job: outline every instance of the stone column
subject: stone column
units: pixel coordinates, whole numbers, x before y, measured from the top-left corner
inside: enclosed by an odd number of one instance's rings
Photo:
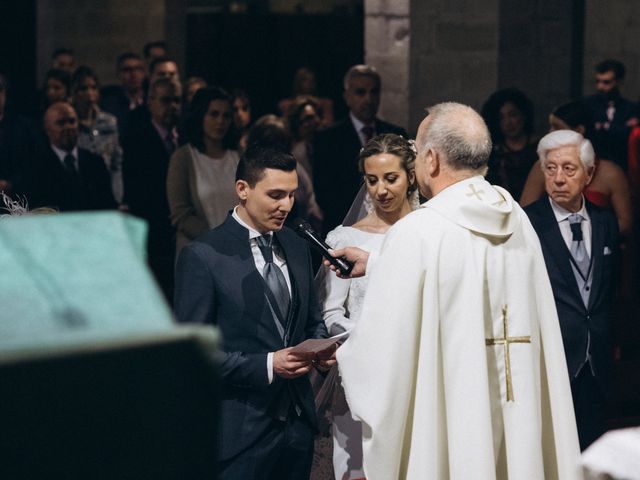
[[[410,62],[410,0],[365,0],[365,63],[374,66],[379,72],[382,78],[382,98],[379,116],[383,119],[406,128],[410,128],[409,106],[411,93],[409,88]]]
[[[500,11],[500,40],[499,53],[498,88],[515,87],[520,89],[532,100],[535,107],[535,125],[537,133],[544,134],[548,129],[548,115],[557,106],[571,100],[573,71],[572,64],[574,18],[572,3],[564,0],[550,0],[543,2],[533,2],[529,0],[503,0]]]
[[[485,98],[495,89],[498,82],[498,0],[365,0],[365,42],[366,62],[376,67],[381,73],[383,80],[383,97],[380,113],[381,117],[405,127],[411,134],[415,132],[427,106],[442,101],[459,101],[480,109]]]

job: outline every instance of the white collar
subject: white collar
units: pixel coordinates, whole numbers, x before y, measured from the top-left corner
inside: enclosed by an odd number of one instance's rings
[[[170,130],[169,130],[162,125],[158,123],[156,123],[152,118],[151,122],[154,127],[164,142],[168,135],[171,135],[171,139],[175,142],[175,141],[177,137],[175,127]]]
[[[582,198],[582,205],[580,209],[576,212],[571,212],[564,208],[559,205],[555,202],[549,197],[549,201],[557,222],[559,223],[563,221],[568,220],[569,216],[575,213],[581,215],[585,220],[589,221],[590,219],[586,207],[586,203],[583,195]]]
[[[363,127],[368,126],[372,127],[375,132],[375,121],[371,124],[366,126],[363,122],[356,118],[354,114],[350,111],[349,114],[352,123],[357,133],[360,134]]]
[[[78,149],[76,145],[70,152],[61,149],[52,144],[50,144],[51,148],[61,162],[64,162],[65,157],[69,154],[71,154],[74,158],[76,162],[78,158]]]
[[[238,206],[235,206],[232,213],[232,217],[243,227],[249,231],[249,239],[252,239],[263,236],[262,234],[244,222],[240,217],[237,212]],[[272,235],[274,232],[268,232],[264,235]]]

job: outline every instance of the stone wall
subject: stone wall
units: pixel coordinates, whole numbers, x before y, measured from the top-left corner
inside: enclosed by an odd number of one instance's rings
[[[427,105],[443,101],[458,101],[479,109],[491,93],[500,88],[517,87],[524,91],[533,101],[536,108],[536,128],[540,134],[547,130],[547,115],[552,108],[570,99],[581,79],[580,59],[571,58],[577,45],[574,33],[579,32],[582,25],[576,24],[574,3],[562,0],[365,0],[365,39],[366,61],[380,69],[384,82],[381,116],[397,123],[414,133]]]
[[[494,90],[497,83],[498,67],[498,0],[412,0],[411,77],[410,129],[415,132],[419,122],[424,116],[424,108],[432,104],[444,101],[455,101],[468,104],[476,109],[480,108],[487,94]]]
[[[585,36],[583,89],[586,95],[594,91],[593,78],[593,69],[598,62],[606,58],[614,58],[620,60],[626,65],[627,71],[625,83],[622,89],[625,96],[630,99],[637,100],[640,96],[640,2],[625,0],[608,0],[604,1],[586,1]]]
[[[410,68],[410,21],[409,17],[410,9],[410,0],[365,0],[365,63],[373,66],[380,72],[382,79],[382,100],[379,114],[381,118],[404,127],[408,129],[410,122],[409,111],[407,107],[410,102],[410,86],[409,82]]]
[[[383,78],[383,98],[380,113],[381,117],[405,127],[410,133],[414,133],[424,114],[425,107],[438,102],[450,100],[466,103],[479,109],[487,92],[491,92],[497,83],[498,17],[498,0],[487,0],[480,2],[469,0],[365,0],[365,40],[366,62],[377,67]]]
[[[165,2],[156,0],[39,0],[37,4],[37,75],[40,84],[51,62],[50,57],[53,49],[63,46],[75,49],[77,65],[88,64],[94,68],[103,84],[116,82],[115,61],[118,54],[128,50],[141,54],[143,46],[148,41],[163,39],[165,28]]]
[[[565,0],[503,0],[500,10],[500,36],[499,49],[498,88],[515,87],[520,89],[533,101],[535,108],[535,129],[541,134],[548,130],[548,115],[556,106],[571,100],[572,64],[572,32],[573,28],[572,3]]]

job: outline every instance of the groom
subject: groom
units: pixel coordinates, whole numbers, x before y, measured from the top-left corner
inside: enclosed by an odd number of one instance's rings
[[[236,192],[240,202],[223,224],[198,238],[182,250],[177,263],[175,309],[178,321],[216,325],[221,330],[223,355],[221,368],[224,387],[220,418],[219,479],[308,479],[313,453],[313,438],[316,426],[314,401],[307,373],[314,367],[324,371],[336,362],[334,357],[314,363],[293,353],[291,347],[309,338],[324,338],[327,333],[316,302],[309,249],[305,242],[283,224],[293,205],[295,191],[298,185],[295,160],[289,153],[253,147],[242,156],[236,172]]]

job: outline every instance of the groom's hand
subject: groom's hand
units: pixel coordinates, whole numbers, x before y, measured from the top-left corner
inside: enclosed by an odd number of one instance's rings
[[[363,250],[357,247],[344,247],[346,248],[330,250],[328,251],[335,257],[342,257],[355,265],[349,275],[344,275],[326,259],[323,261],[324,265],[329,267],[331,270],[335,271],[338,277],[343,278],[355,278],[364,276],[366,272],[366,268],[369,256],[369,252]]]
[[[289,347],[275,352],[273,356],[273,370],[276,375],[286,379],[291,379],[299,377],[308,373],[312,367],[311,360],[308,356],[303,356],[291,352],[293,347]]]

